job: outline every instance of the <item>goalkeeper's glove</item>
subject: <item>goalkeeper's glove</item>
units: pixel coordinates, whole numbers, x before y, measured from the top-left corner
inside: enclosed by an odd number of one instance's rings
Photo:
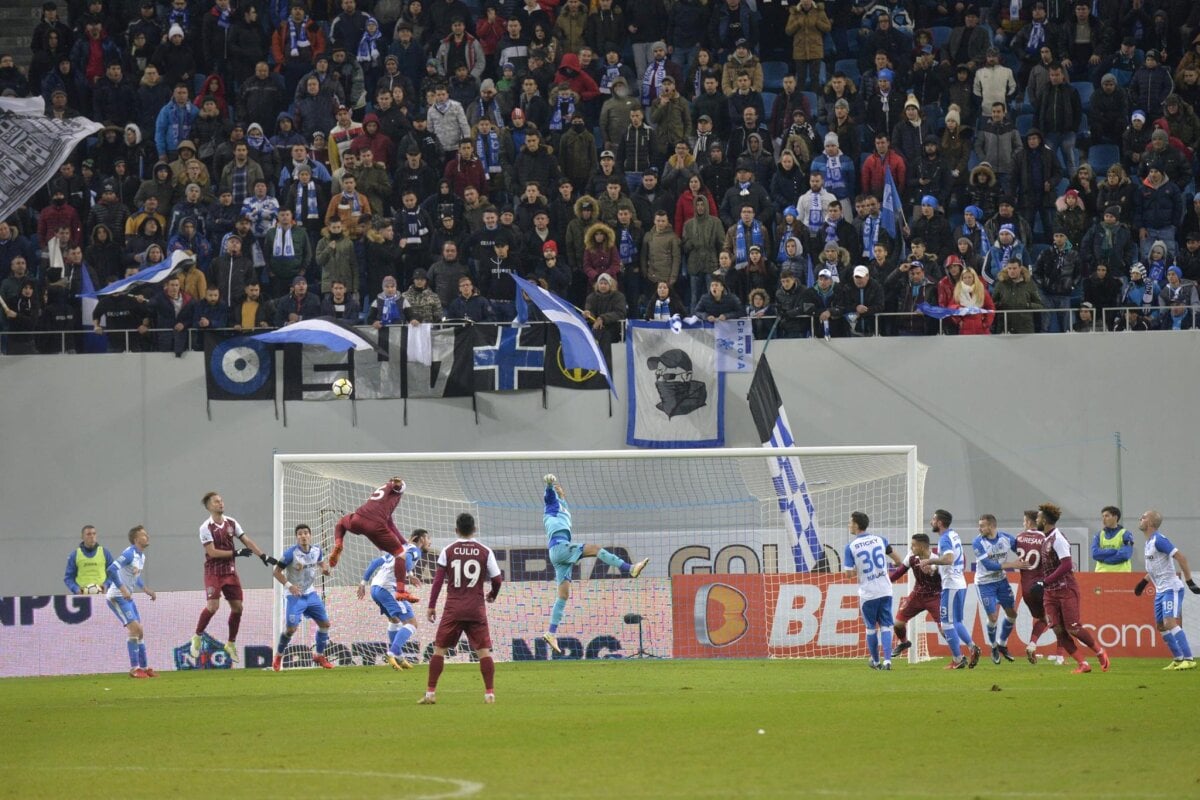
[[[260,559],[261,559],[264,565],[269,566],[277,565],[278,561],[275,557],[264,554],[266,553],[260,555]]]
[[[234,551],[235,557],[247,557],[253,554],[251,548],[242,548],[242,549]]]
[[[1134,594],[1140,597],[1148,586],[1149,582],[1148,578],[1142,578],[1138,583],[1134,589]]]
[[[1193,579],[1190,579],[1186,582],[1191,592],[1196,594],[1200,594],[1200,587],[1195,583]]]
[[[552,486],[557,483],[557,477],[553,474],[546,474],[544,477],[544,481],[547,485]]]

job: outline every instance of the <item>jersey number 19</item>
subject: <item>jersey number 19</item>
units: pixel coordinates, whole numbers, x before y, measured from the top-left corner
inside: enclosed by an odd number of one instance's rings
[[[452,584],[455,588],[475,588],[481,576],[481,566],[479,562],[474,560],[465,561],[453,560],[450,564],[453,573]]]

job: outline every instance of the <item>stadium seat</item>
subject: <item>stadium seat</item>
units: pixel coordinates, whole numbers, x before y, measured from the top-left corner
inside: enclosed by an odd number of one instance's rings
[[[1015,123],[1019,135],[1023,138],[1033,125],[1033,114],[1022,114],[1016,118]]]
[[[784,76],[791,73],[791,67],[788,63],[780,61],[767,61],[762,64],[765,91],[779,91],[782,87],[782,80]]]
[[[930,29],[932,36],[932,42],[935,48],[944,48],[947,44],[952,31],[951,27],[941,26],[935,26]]]
[[[834,67],[834,72],[841,72],[850,80],[856,84],[861,76],[861,72],[856,59],[843,59],[835,62]]]
[[[1090,101],[1095,87],[1089,82],[1072,82],[1070,85],[1076,89],[1080,95],[1081,105],[1085,114],[1090,110]]]
[[[1097,179],[1101,179],[1111,166],[1121,160],[1121,148],[1114,144],[1093,144],[1087,151],[1087,163],[1091,164],[1093,173],[1096,173]]]
[[[763,91],[762,96],[764,111],[764,116],[766,119],[770,119],[777,95],[774,91]]]

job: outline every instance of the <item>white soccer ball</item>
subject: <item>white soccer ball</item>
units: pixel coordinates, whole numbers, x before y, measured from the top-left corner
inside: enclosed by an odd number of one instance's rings
[[[557,483],[557,477],[553,474],[547,474],[544,476],[544,480],[547,485],[553,485]]]
[[[347,378],[337,378],[331,385],[331,390],[335,398],[342,399],[349,398],[353,392],[353,385]]]
[[[90,595],[97,595],[101,593],[101,586],[94,584],[89,584],[83,588],[83,593]]]

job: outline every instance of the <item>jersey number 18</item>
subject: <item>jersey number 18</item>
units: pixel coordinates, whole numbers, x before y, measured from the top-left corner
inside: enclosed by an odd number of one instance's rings
[[[474,560],[466,561],[455,560],[451,562],[451,568],[453,573],[452,580],[454,588],[472,588],[476,586],[481,576],[481,567],[479,562]]]

